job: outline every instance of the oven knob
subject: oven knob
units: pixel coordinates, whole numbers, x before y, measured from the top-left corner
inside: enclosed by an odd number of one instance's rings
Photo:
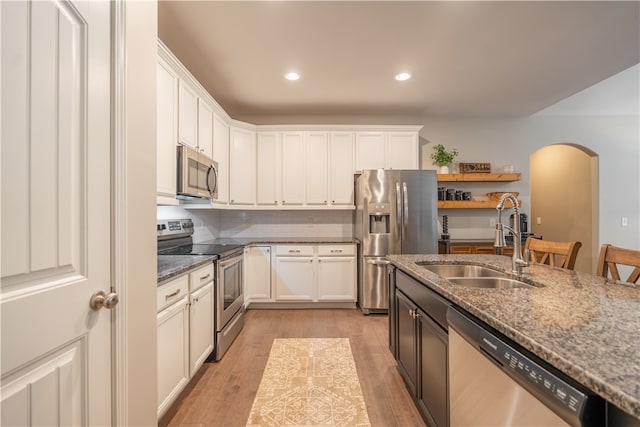
[[[157,224],[157,231],[165,230],[166,228],[166,224]]]

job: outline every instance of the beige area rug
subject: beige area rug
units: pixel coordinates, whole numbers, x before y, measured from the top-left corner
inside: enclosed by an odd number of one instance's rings
[[[248,427],[287,426],[370,426],[368,417],[348,338],[310,338],[308,339],[275,339],[270,354],[247,424]]]

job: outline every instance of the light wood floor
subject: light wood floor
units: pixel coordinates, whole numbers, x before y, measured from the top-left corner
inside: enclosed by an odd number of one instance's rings
[[[387,315],[363,316],[359,310],[250,310],[246,313],[244,329],[220,362],[205,364],[178,400],[158,424],[163,427],[245,426],[269,355],[273,338],[284,338],[349,337],[370,421],[373,427],[414,427],[426,426],[413,403],[396,368],[396,364],[388,349],[388,336]]]

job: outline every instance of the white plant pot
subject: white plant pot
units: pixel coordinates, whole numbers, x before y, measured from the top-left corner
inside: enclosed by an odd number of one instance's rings
[[[443,174],[447,174],[449,173],[449,169],[448,165],[444,165],[446,166],[440,166],[439,169],[438,173]]]

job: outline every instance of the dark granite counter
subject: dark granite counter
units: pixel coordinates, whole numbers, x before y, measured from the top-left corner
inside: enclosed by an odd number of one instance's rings
[[[157,282],[160,286],[167,280],[176,277],[185,273],[189,270],[213,261],[217,256],[199,255],[158,255],[157,258],[158,273]]]
[[[540,265],[532,265],[525,269],[525,275],[519,279],[533,285],[533,288],[497,289],[477,289],[456,285],[416,264],[422,262],[460,264],[470,263],[504,271],[511,276],[511,258],[494,255],[388,255],[388,259],[397,267],[532,352],[558,369],[631,415],[640,419],[640,286],[623,285],[588,274]]]
[[[357,244],[358,240],[353,238],[313,237],[298,238],[284,237],[256,237],[254,238],[227,238],[210,240],[197,243],[214,244],[238,244],[243,246],[247,246],[253,244]],[[167,280],[178,276],[193,268],[198,267],[213,260],[216,256],[192,255],[157,255],[157,262],[158,269],[157,274],[157,283],[161,285]]]
[[[226,243],[235,242],[243,245],[260,244],[355,244],[359,243],[357,239],[350,237],[345,238],[339,237],[251,237],[249,238],[230,238],[216,239],[203,242],[201,243]]]

